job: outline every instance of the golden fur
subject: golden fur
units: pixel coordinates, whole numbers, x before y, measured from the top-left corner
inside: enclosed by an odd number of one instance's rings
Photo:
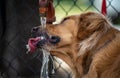
[[[74,78],[120,78],[120,31],[119,31],[113,27],[112,26],[112,25],[106,17],[98,13],[90,12],[86,13],[85,13],[78,15],[69,16],[65,18],[61,21],[61,23],[53,25],[49,25],[47,26],[47,30],[50,35],[55,35],[60,37],[61,39],[61,41],[57,44],[54,46],[57,47],[51,50],[51,54],[56,56],[60,58],[66,62],[74,72],[75,75]]]

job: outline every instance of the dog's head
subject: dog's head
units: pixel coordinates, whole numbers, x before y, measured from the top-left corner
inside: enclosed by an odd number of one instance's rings
[[[70,58],[72,58],[76,59],[78,55],[78,52],[81,50],[83,52],[92,47],[92,46],[96,46],[93,44],[97,42],[94,41],[97,41],[97,38],[100,38],[100,33],[102,36],[102,33],[107,32],[107,31],[110,27],[110,25],[107,19],[102,14],[91,12],[86,12],[88,13],[83,13],[79,15],[76,15],[65,17],[59,24],[49,25],[46,26],[46,30],[49,37],[49,41],[51,41],[51,43],[54,43],[55,49],[51,49],[52,53],[53,51],[58,51],[62,56],[62,54],[66,56],[70,56]],[[39,31],[38,28],[37,31]],[[93,39],[96,38],[96,40]],[[56,54],[55,52],[53,53]],[[59,55],[58,53],[57,55]]]
[[[47,31],[50,36],[53,37],[51,36],[56,36],[60,38],[60,40],[55,46],[57,47],[61,47],[70,46],[75,40],[77,36],[78,26],[78,22],[77,18],[78,20],[77,16],[69,16],[71,17],[67,17],[62,20],[59,24],[51,25],[47,25],[46,28],[47,26]]]
[[[48,33],[52,36],[57,36],[61,39],[60,40],[56,45],[56,47],[60,47],[65,46],[63,47],[67,46],[71,46],[75,43],[80,43],[80,41],[84,40],[90,36],[94,33],[97,32],[101,32],[101,35],[104,31],[105,33],[110,27],[108,23],[109,23],[105,17],[105,16],[102,15],[102,14],[91,12],[87,12],[89,13],[84,13],[80,15],[76,15],[65,17],[59,24],[51,25],[47,25],[47,29]]]

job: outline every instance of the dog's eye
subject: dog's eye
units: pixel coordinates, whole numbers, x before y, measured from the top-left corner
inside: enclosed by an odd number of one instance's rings
[[[60,22],[62,23],[70,18],[71,17],[67,17],[65,18]]]

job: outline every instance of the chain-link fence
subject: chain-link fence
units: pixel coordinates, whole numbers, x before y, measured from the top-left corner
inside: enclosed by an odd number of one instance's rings
[[[76,14],[80,14],[82,12],[92,11],[99,12],[101,13],[102,3],[103,0],[54,0],[55,9],[56,13],[57,21],[58,23],[59,21],[60,20],[64,17],[70,15]],[[107,16],[111,18],[113,21],[114,19],[114,23],[119,23],[120,25],[120,21],[115,22],[117,21],[116,20],[120,19],[120,4],[119,6],[120,1],[118,0],[106,0],[107,14]]]
[[[30,36],[31,35],[30,32],[32,27],[40,25],[39,19],[39,15],[38,8],[39,8],[38,4],[38,0],[1,0],[0,5],[0,16],[1,14],[0,21],[0,78],[40,78],[40,71],[42,63],[42,53],[43,52],[39,51],[33,54],[26,54],[26,46],[28,39]],[[55,11],[56,15],[56,21],[58,22],[65,16],[75,14],[80,14],[81,12],[92,11],[101,12],[101,6],[102,0],[54,0]],[[56,59],[56,57],[54,61],[55,65],[55,72],[57,72],[49,77],[54,78],[71,78],[72,76],[72,72],[69,67],[65,63],[60,61],[60,59]],[[106,0],[107,2],[107,13],[110,18],[111,16],[111,18],[115,24],[120,24],[120,4],[119,6],[120,1],[118,0]],[[51,68],[53,67],[48,67]]]

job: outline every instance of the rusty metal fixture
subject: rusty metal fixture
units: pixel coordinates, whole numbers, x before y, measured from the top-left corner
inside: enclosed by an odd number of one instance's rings
[[[40,16],[43,16],[47,18],[47,23],[53,23],[55,20],[55,10],[53,4],[53,0],[39,0],[39,12]]]

